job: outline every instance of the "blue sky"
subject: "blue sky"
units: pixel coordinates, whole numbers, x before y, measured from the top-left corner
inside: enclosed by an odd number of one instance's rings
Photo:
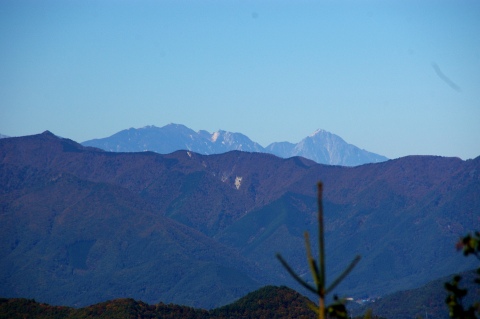
[[[150,125],[163,126],[169,123],[183,124],[195,130],[240,132],[264,146],[276,141],[298,142],[319,128],[332,132],[358,147],[393,158],[422,154],[473,158],[480,155],[480,0],[397,1],[280,1],[221,0],[217,1],[73,0],[42,1],[2,0],[0,6],[0,134],[12,136],[29,135],[49,130],[58,135],[79,141],[109,136],[123,129]]]

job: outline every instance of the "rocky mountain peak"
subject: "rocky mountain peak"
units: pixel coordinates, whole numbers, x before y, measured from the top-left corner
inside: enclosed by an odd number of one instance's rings
[[[124,130],[106,138],[96,139],[83,142],[84,146],[92,146],[109,151],[126,152],[152,151],[164,154],[180,150],[187,150],[206,155],[213,154],[218,154],[234,150],[253,152],[269,153],[284,158],[299,156],[324,164],[347,166],[352,166],[385,161],[386,157],[363,150],[346,142],[340,137],[322,129],[317,130],[296,144],[287,142],[273,143],[265,148],[241,133],[234,133],[222,130],[212,133],[202,130],[196,132],[181,124],[171,123],[163,127],[147,126],[142,129],[129,129],[126,135]]]

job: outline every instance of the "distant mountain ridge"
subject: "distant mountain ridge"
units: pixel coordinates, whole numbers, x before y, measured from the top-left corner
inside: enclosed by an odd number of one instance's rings
[[[318,130],[298,143],[280,142],[273,143],[264,148],[260,145],[241,133],[234,133],[221,130],[212,133],[202,130],[196,132],[182,124],[169,124],[163,127],[149,126],[137,129],[133,128],[121,131],[109,137],[84,141],[82,145],[96,147],[107,151],[122,152],[131,152],[152,151],[162,154],[166,154],[181,150],[187,150],[204,155],[219,154],[235,150],[251,152],[269,153],[284,158],[299,156],[309,159],[321,164],[348,166],[355,166],[370,163],[376,163],[386,161],[386,157],[366,151],[346,142],[338,136],[323,130]]]
[[[346,142],[338,136],[324,130],[317,130],[311,135],[303,139],[296,144],[285,142],[269,144],[266,149],[268,152],[283,158],[299,156],[309,159],[322,164],[349,166],[355,166],[368,163],[378,163],[388,160],[386,157],[366,151]]]

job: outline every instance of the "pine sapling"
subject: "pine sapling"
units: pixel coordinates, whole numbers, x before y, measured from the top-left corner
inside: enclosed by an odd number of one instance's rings
[[[347,312],[344,303],[339,300],[335,296],[335,302],[327,307],[325,304],[325,296],[329,293],[348,275],[360,260],[360,256],[356,256],[350,264],[330,285],[326,286],[325,253],[323,215],[323,185],[320,181],[317,185],[318,191],[318,209],[319,257],[319,263],[315,260],[311,252],[311,246],[308,232],[304,233],[307,258],[308,264],[314,281],[313,285],[308,283],[298,275],[295,272],[280,254],[277,254],[277,258],[295,280],[308,290],[314,293],[318,296],[318,305],[312,305],[312,309],[317,313],[319,319],[325,319],[326,315],[337,318],[347,318]]]

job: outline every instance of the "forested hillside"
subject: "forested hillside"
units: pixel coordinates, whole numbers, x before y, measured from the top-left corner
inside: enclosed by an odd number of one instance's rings
[[[293,290],[286,287],[267,286],[250,294],[229,305],[209,311],[171,304],[160,303],[153,305],[131,299],[117,299],[78,309],[68,307],[54,306],[38,303],[33,300],[23,299],[0,299],[0,319],[22,319],[26,318],[47,319],[66,319],[103,318],[116,319],[135,318],[188,319],[202,319],[253,318],[278,319],[311,318],[315,315],[307,306],[308,300]]]
[[[457,158],[414,156],[354,167],[320,165],[300,157],[282,159],[272,155],[236,151],[218,155],[201,155],[186,151],[163,155],[150,152],[134,153],[113,153],[83,146],[47,132],[38,135],[0,139],[0,201],[2,209],[0,217],[0,297],[32,298],[45,303],[79,307],[119,298],[131,298],[153,304],[159,301],[209,309],[225,305],[265,285],[285,285],[298,288],[274,256],[280,252],[298,274],[308,273],[305,257],[303,233],[309,231],[312,238],[316,238],[316,185],[319,180],[324,182],[325,231],[328,278],[336,278],[355,255],[362,255],[362,260],[334,293],[355,299],[373,298],[420,286],[433,279],[474,268],[473,260],[460,260],[452,244],[479,224],[480,204],[480,158],[464,161]]]

